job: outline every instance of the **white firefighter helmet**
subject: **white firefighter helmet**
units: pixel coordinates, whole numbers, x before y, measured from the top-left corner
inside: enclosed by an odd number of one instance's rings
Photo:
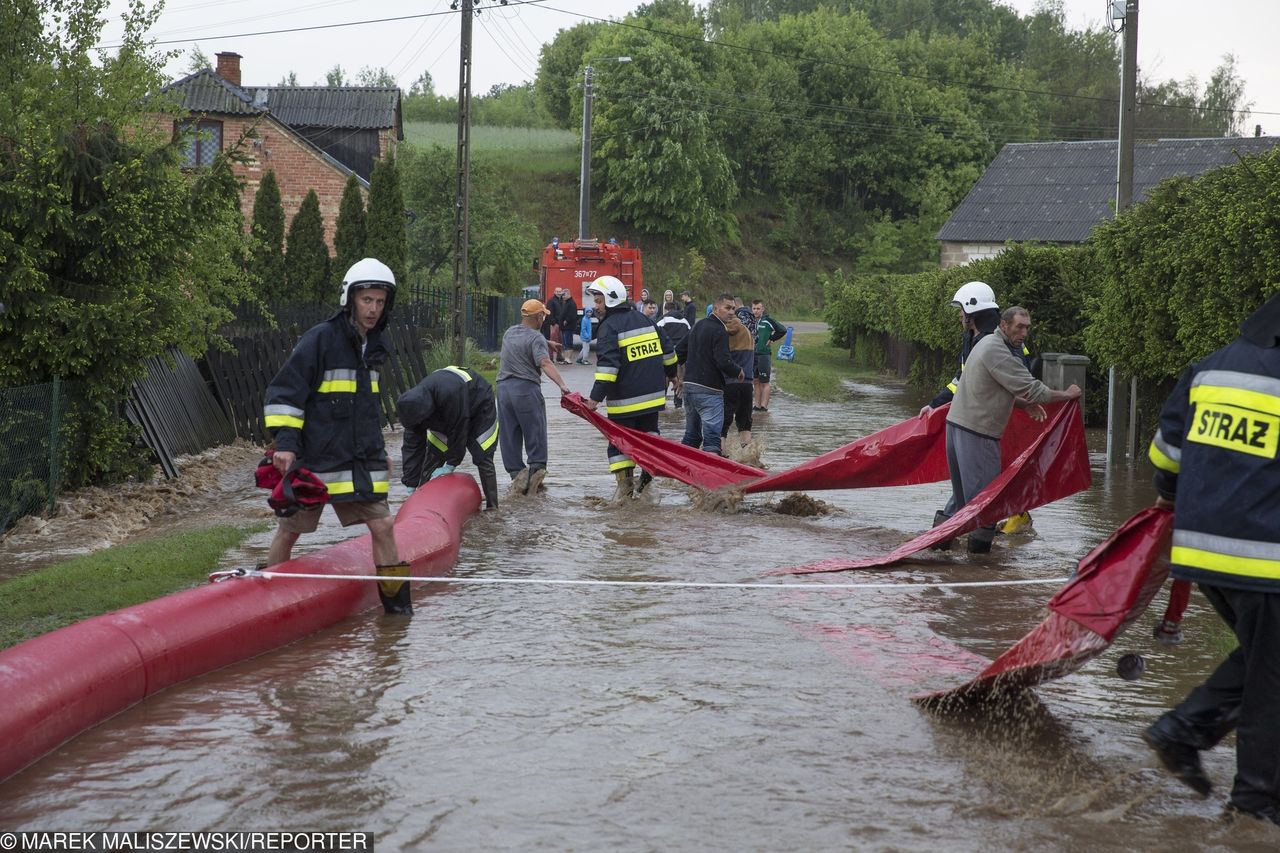
[[[589,294],[599,294],[603,296],[607,308],[616,307],[628,301],[626,287],[617,277],[605,275],[595,280],[586,287],[585,292]]]
[[[999,308],[992,288],[987,284],[981,281],[971,281],[962,285],[956,292],[951,303],[958,306],[966,314],[973,314],[979,311]]]
[[[352,293],[358,290],[368,288],[377,288],[385,290],[387,294],[387,312],[391,308],[396,286],[394,274],[388,266],[373,258],[364,258],[351,266],[344,276],[341,287],[340,306],[347,307]]]

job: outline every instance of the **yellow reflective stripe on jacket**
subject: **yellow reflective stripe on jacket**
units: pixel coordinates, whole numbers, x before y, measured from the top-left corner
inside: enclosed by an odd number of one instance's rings
[[[468,372],[463,368],[454,365],[450,365],[440,369],[449,372],[461,378],[463,382],[469,382],[473,379]]]
[[[1193,531],[1174,530],[1170,561],[1178,565],[1238,576],[1280,580],[1280,543],[1238,539]]]
[[[1159,431],[1157,431],[1149,447],[1148,456],[1153,465],[1159,469],[1177,475],[1180,471],[1180,464],[1181,450],[1167,443]]]
[[[316,473],[316,477],[325,483],[326,489],[330,495],[352,494],[355,490],[353,473],[350,469],[344,471]],[[369,471],[372,489],[375,494],[384,494],[389,492],[389,479],[386,470]]]
[[[320,384],[317,389],[317,393],[354,393],[357,389],[357,371],[349,369],[336,369],[325,371]]]
[[[285,427],[290,427],[299,429],[303,428],[305,413],[303,409],[281,404],[264,405],[264,422],[266,427],[270,429]]]
[[[677,364],[678,360],[677,355],[673,352],[668,355],[664,356],[663,361],[663,366],[669,366]]]
[[[598,366],[594,375],[594,381],[616,382],[618,377],[618,368]]]
[[[494,443],[498,437],[499,426],[496,420],[491,428],[481,435],[477,440],[482,450],[487,451]]]
[[[653,394],[616,400],[606,400],[606,410],[608,414],[627,414],[657,408],[665,407],[665,388]]]
[[[1194,413],[1186,428],[1186,440],[1269,459],[1276,457],[1280,441],[1280,380],[1236,371],[1209,370],[1196,376],[1189,393]]]
[[[379,378],[379,373],[376,371],[370,371],[371,389],[373,393],[379,393],[380,389]]]
[[[427,440],[436,448],[443,453],[448,451],[447,435],[434,430],[427,429]]]
[[[628,362],[634,362],[653,357],[659,357],[663,355],[660,339],[656,327],[647,326],[642,328],[625,331],[618,335],[618,344]]]
[[[958,388],[956,382],[952,381],[947,384],[946,387],[953,394],[957,392]]]

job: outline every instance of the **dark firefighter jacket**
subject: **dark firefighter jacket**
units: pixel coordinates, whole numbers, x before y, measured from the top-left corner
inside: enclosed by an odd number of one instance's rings
[[[362,355],[360,336],[344,310],[306,331],[265,392],[264,420],[278,451],[291,452],[326,484],[332,502],[366,502],[386,499],[389,487],[382,427],[378,369],[388,356],[379,328],[370,332]]]
[[[398,399],[397,412],[405,431],[402,448],[403,460],[402,482],[412,488],[420,487],[441,464],[458,465],[470,446],[473,454],[490,454],[495,448],[498,432],[494,394],[488,382],[472,369],[454,366],[449,366],[433,372]]]
[[[1165,404],[1148,454],[1156,469],[1156,486],[1161,495],[1176,502],[1171,558],[1173,577],[1218,586],[1273,593],[1280,592],[1280,431],[1280,346],[1262,347],[1242,336],[1186,370]]]
[[[975,335],[973,331],[966,329],[963,334],[961,348],[957,360],[958,366],[953,378],[929,403],[930,408],[937,408],[952,401],[963,374],[965,363],[973,347],[981,336]],[[1023,344],[1020,352],[1011,345],[1009,349],[1022,358],[1029,371],[1039,380],[1040,372],[1031,355],[1029,348]]]
[[[663,409],[665,405],[667,378],[676,373],[676,356],[668,340],[651,319],[645,316],[628,302],[607,309],[596,338],[597,362],[590,398],[598,402],[604,401],[607,414],[614,417],[625,417]]]

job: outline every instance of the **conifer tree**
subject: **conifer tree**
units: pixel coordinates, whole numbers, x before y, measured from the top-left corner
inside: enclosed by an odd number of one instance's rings
[[[406,274],[407,240],[403,195],[401,189],[398,168],[393,158],[387,157],[376,162],[371,176],[366,226],[365,255],[376,259],[386,264],[396,276],[397,284],[404,284]]]
[[[263,175],[255,196],[251,222],[252,250],[249,269],[250,276],[258,293],[265,299],[279,299],[284,297],[286,285],[284,257],[285,216],[278,184],[273,170],[269,170]]]
[[[330,287],[329,271],[330,259],[327,246],[324,240],[323,224],[317,193],[312,189],[308,193],[290,225],[285,261],[290,301],[309,303],[321,303],[329,300],[333,293]]]
[[[360,182],[354,172],[349,178],[344,189],[336,225],[335,242],[335,255],[332,272],[335,285],[350,266],[365,256],[366,230],[366,216],[363,195]]]

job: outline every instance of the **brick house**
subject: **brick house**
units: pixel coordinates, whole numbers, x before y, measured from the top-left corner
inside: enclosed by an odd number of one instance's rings
[[[319,199],[326,240],[332,249],[341,197],[349,176],[355,173],[366,191],[375,160],[393,151],[403,137],[400,90],[393,87],[301,87],[279,86],[246,87],[241,84],[240,54],[217,53],[217,71],[205,68],[171,83],[164,91],[176,95],[188,117],[174,122],[176,134],[192,128],[186,153],[186,165],[193,168],[209,164],[217,153],[252,131],[245,150],[249,162],[232,166],[244,183],[240,206],[247,223],[251,218],[254,199],[264,171],[273,170],[279,185],[288,227],[309,190],[314,189]]]
[[[1098,223],[1113,217],[1117,177],[1117,140],[1006,144],[938,234],[942,269],[1001,254],[1009,241],[1064,245],[1084,242]],[[1174,176],[1194,176],[1237,162],[1239,157],[1265,153],[1280,143],[1280,137],[1166,139],[1135,144],[1133,200],[1140,203],[1157,183]]]

